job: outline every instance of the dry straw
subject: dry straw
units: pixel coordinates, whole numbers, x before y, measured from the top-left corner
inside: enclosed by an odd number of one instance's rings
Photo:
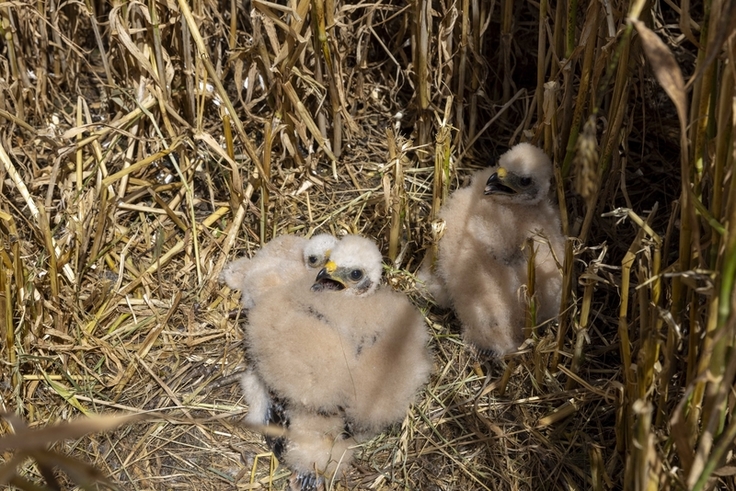
[[[391,264],[386,281],[411,295],[426,314],[435,355],[435,373],[402,425],[364,445],[349,476],[329,488],[414,489],[733,489],[735,342],[736,213],[734,72],[736,2],[482,1],[343,2],[327,0],[109,3],[5,2],[0,12],[0,222],[0,409],[15,415],[3,429],[0,483],[27,490],[102,484],[127,489],[285,489],[289,473],[272,458],[258,432],[240,423],[246,409],[234,380],[246,365],[237,295],[216,281],[224,263],[283,233],[360,233],[377,239]],[[507,360],[479,361],[461,344],[454,315],[431,304],[414,289],[414,272],[442,233],[436,214],[450,192],[467,182],[467,176],[519,141],[532,141],[555,158],[555,192],[569,240],[560,263],[564,277],[559,323],[537,326],[534,320],[534,288],[530,288],[529,342]],[[168,414],[167,419],[107,419],[57,426],[79,415],[146,411]]]

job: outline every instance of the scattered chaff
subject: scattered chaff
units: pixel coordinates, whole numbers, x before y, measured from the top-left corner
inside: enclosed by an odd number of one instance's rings
[[[0,406],[23,415],[30,429],[0,439],[20,444],[0,468],[0,482],[24,489],[81,486],[99,477],[124,489],[285,489],[289,473],[266,450],[260,431],[238,423],[244,408],[235,379],[247,364],[237,294],[217,282],[223,264],[281,233],[361,233],[376,239],[392,263],[386,283],[409,293],[426,313],[435,354],[435,374],[402,425],[363,445],[350,475],[329,488],[436,489],[556,489],[734,489],[734,279],[736,268],[736,184],[734,164],[734,2],[575,2],[411,2],[273,1],[104,3],[6,2],[0,26],[0,235]],[[421,298],[413,276],[426,252],[430,262],[445,225],[436,220],[440,206],[474,169],[486,165],[517,141],[532,141],[555,158],[556,195],[568,233],[560,321],[537,327],[532,310],[526,327],[532,336],[517,353],[501,361],[478,358],[463,346],[456,317]],[[56,422],[113,409],[133,411],[165,409],[180,416],[179,420],[127,420],[51,441]]]

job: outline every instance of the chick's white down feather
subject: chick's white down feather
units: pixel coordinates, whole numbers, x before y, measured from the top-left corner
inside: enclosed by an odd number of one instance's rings
[[[284,461],[295,470],[302,472],[317,470],[331,476],[337,468],[329,465],[337,447],[345,463],[350,461],[346,440],[370,438],[388,425],[402,420],[418,390],[427,380],[431,367],[431,360],[427,346],[428,333],[422,316],[403,295],[379,286],[381,271],[381,256],[372,240],[348,235],[332,251],[329,262],[334,262],[332,277],[345,279],[345,288],[341,290],[312,288],[314,281],[307,278],[274,288],[263,295],[250,313],[247,334],[248,353],[254,373],[273,396],[284,402],[290,421],[288,434],[305,435],[323,432],[324,418],[337,418],[354,431],[350,438],[328,431],[325,442],[288,436]],[[356,269],[362,272],[361,280],[350,284],[350,273]],[[365,278],[372,282],[367,289],[361,289]]]
[[[268,389],[260,378],[256,375],[252,369],[248,369],[242,375],[240,379],[241,388],[245,397],[246,404],[248,405],[248,413],[244,419],[245,423],[252,425],[263,425],[268,424],[268,416],[271,402]]]
[[[526,239],[533,238],[535,250],[535,289],[538,300],[537,322],[542,322],[558,315],[562,277],[555,258],[562,262],[564,253],[564,238],[561,233],[559,210],[547,197],[553,169],[548,158],[540,149],[528,144],[518,144],[499,159],[498,167],[481,170],[474,175],[470,186],[456,191],[441,210],[440,216],[445,222],[445,233],[440,241],[434,280],[440,282],[461,322],[465,341],[483,351],[503,354],[515,350],[522,342],[526,308],[524,290],[527,280],[527,265],[529,254]],[[512,179],[529,186],[515,193],[495,192],[485,193],[489,179],[495,172],[509,180],[495,181],[511,185]]]
[[[221,274],[221,278],[230,288],[241,292],[241,304],[243,308],[250,309],[254,307],[258,297],[269,289],[295,280],[310,274],[314,275],[326,262],[330,252],[337,242],[336,238],[328,234],[318,234],[308,240],[302,237],[294,235],[283,235],[276,237],[265,245],[251,258],[246,257],[240,258],[226,265]]]

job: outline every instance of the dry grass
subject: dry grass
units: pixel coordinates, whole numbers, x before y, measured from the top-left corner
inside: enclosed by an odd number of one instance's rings
[[[11,2],[0,6],[0,163],[0,361],[0,410],[18,414],[3,430],[35,435],[25,446],[3,444],[0,482],[31,490],[57,465],[63,486],[87,486],[102,474],[123,489],[284,489],[288,473],[272,461],[260,436],[238,422],[245,411],[234,376],[245,366],[236,294],[216,282],[223,264],[281,233],[360,233],[377,239],[392,264],[386,275],[393,287],[408,292],[425,313],[433,334],[436,374],[402,425],[363,446],[349,480],[334,487],[385,489],[733,489],[734,398],[736,310],[736,180],[734,174],[734,1],[682,2],[683,11],[669,2],[481,2],[339,2],[319,0],[229,2]],[[518,357],[480,364],[461,345],[454,316],[427,303],[415,290],[413,274],[437,234],[436,211],[468,174],[520,140],[534,141],[556,159],[557,195],[570,241],[564,266],[566,286],[559,325],[540,327]],[[56,433],[45,427],[80,415],[147,412],[148,419]]]

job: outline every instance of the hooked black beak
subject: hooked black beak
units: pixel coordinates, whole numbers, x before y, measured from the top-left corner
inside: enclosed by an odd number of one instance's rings
[[[335,278],[330,272],[326,266],[319,271],[311,288],[312,291],[335,290],[343,290],[345,287],[344,283]]]
[[[500,175],[499,177],[499,172],[494,172],[488,179],[484,191],[484,195],[499,194],[505,194],[507,195],[516,194],[515,190],[505,185]]]

